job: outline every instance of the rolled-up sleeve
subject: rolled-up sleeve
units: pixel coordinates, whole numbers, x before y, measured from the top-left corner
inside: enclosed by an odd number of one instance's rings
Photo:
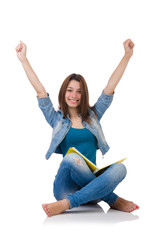
[[[56,112],[53,106],[52,102],[48,94],[48,97],[42,98],[38,98],[37,96],[38,104],[38,105],[43,113],[47,122],[48,122],[53,129],[54,125],[54,124],[57,118],[58,114],[57,110]]]
[[[112,102],[114,95],[115,94],[110,95],[106,95],[104,92],[104,91],[103,89],[102,93],[98,99],[94,106],[95,108],[96,113],[99,121],[103,115],[107,109],[108,109]]]

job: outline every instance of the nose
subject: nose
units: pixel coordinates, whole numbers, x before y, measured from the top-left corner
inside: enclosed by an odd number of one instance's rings
[[[73,91],[72,94],[72,98],[76,98],[77,95],[75,91]]]

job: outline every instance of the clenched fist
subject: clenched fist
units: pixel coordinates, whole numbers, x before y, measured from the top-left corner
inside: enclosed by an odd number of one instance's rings
[[[126,39],[128,40],[124,41],[123,45],[125,50],[125,54],[130,57],[133,55],[133,49],[135,45],[134,44],[131,39]]]
[[[26,54],[27,48],[25,44],[21,41],[20,42],[17,46],[16,49],[16,51],[18,59],[22,62],[25,60],[26,60]]]

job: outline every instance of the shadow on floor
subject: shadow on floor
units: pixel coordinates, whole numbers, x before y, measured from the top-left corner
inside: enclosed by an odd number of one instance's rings
[[[56,215],[52,217],[47,217],[44,222],[43,224],[45,225],[50,224],[62,224],[62,223],[66,224],[87,223],[102,223],[115,224],[127,221],[133,221],[139,219],[138,215],[133,215],[133,214],[115,210],[111,209],[110,209],[105,213],[101,206],[98,204],[88,204],[77,207],[79,208],[74,208],[63,213],[59,215]]]

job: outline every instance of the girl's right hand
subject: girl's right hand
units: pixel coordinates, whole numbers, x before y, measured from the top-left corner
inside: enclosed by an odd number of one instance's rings
[[[25,44],[21,41],[20,42],[17,46],[16,49],[16,51],[18,59],[22,62],[25,60],[26,60],[26,54],[27,48]]]

